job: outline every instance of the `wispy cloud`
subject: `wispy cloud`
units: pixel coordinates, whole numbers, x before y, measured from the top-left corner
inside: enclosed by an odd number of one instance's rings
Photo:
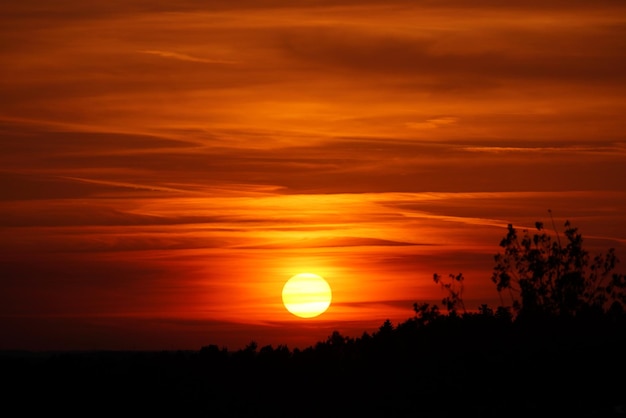
[[[442,116],[440,117],[433,118],[420,122],[410,122],[406,123],[406,126],[412,129],[434,129],[447,126],[454,124],[458,122],[458,118],[449,116]]]
[[[471,152],[482,153],[537,153],[560,154],[568,154],[572,153],[587,154],[587,155],[594,154],[618,153],[621,154],[626,154],[626,149],[623,145],[619,144],[612,144],[593,146],[586,146],[566,145],[549,147],[541,147],[529,146],[525,147],[505,146],[470,146],[462,147],[463,150]]]
[[[165,58],[169,58],[178,60],[211,64],[223,64],[225,65],[236,64],[239,62],[236,61],[220,59],[211,59],[193,56],[186,54],[169,51],[157,50],[143,50],[138,52],[145,54],[154,55]]]

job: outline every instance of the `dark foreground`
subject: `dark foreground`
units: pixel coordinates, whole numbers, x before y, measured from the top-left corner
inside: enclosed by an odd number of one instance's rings
[[[234,353],[211,345],[195,351],[143,352],[64,352],[54,353],[4,352],[0,354],[3,411],[17,408],[14,416],[32,416],[36,413],[88,416],[107,414],[118,416],[137,416],[298,417],[341,416],[430,417],[467,416],[519,417],[536,416],[626,416],[626,329],[623,321],[581,322],[559,320],[524,324],[482,319],[476,316],[465,320],[450,318],[427,327],[409,321],[394,328],[388,322],[376,333],[353,339],[334,333],[327,340],[305,350],[290,350],[286,347],[257,347],[253,344]]]

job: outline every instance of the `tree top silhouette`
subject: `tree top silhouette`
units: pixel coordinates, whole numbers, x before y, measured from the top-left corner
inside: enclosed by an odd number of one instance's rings
[[[491,278],[499,294],[501,304],[497,311],[499,316],[531,317],[596,315],[609,314],[622,315],[626,307],[626,275],[614,272],[619,261],[613,248],[592,258],[584,247],[582,234],[568,220],[564,224],[563,238],[552,221],[554,232],[547,232],[542,222],[536,222],[533,234],[527,228],[519,231],[511,223],[507,227],[507,233],[499,245],[503,250],[494,256],[495,263]],[[466,313],[462,297],[464,288],[464,274],[451,274],[446,278],[436,273],[433,277],[435,283],[439,284],[446,294],[442,301],[448,312],[448,316],[457,317],[459,309]],[[419,321],[426,324],[439,316],[438,307],[415,303],[413,307]],[[483,305],[478,311],[486,312],[489,306]]]
[[[583,236],[566,220],[563,243],[555,227],[554,234],[547,233],[542,222],[535,222],[536,231],[532,234],[525,228],[520,232],[510,224],[507,228],[508,232],[499,244],[504,251],[495,255],[495,265],[491,279],[496,286],[503,305],[506,295],[511,301],[511,306],[517,315],[561,315],[572,316],[589,312],[603,313],[616,310],[622,312],[626,303],[626,276],[614,272],[618,259],[613,248],[592,258],[589,253],[583,246]]]

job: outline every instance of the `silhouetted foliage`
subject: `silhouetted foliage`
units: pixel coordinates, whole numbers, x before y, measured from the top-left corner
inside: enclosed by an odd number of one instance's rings
[[[464,278],[461,272],[457,275],[449,274],[448,281],[444,280],[439,274],[435,273],[433,277],[434,282],[440,285],[443,290],[447,292],[448,295],[442,299],[442,303],[448,311],[449,315],[455,316],[459,308],[466,312],[465,306],[462,298],[464,287]]]
[[[380,326],[378,332],[374,335],[377,336],[382,337],[386,337],[392,334],[394,327],[392,323],[389,319],[386,319],[382,325]]]
[[[495,314],[495,318],[504,322],[510,322],[513,320],[513,316],[511,312],[511,307],[499,306],[496,310]]]
[[[537,221],[535,233],[531,235],[528,230],[523,230],[521,234],[512,225],[508,225],[508,233],[499,244],[505,251],[495,256],[495,265],[492,277],[504,305],[503,292],[511,298],[513,310],[519,315],[576,315],[582,313],[605,312],[609,309],[618,310],[626,305],[626,280],[624,276],[613,272],[618,260],[612,247],[607,253],[598,255],[592,259],[589,254],[583,247],[583,238],[576,228],[566,221],[564,230],[565,245],[562,245],[558,232],[555,239],[545,231],[542,223]]]
[[[431,305],[427,303],[414,303],[413,308],[415,312],[415,318],[418,324],[422,326],[427,325],[437,319],[440,315],[439,309],[437,305]]]

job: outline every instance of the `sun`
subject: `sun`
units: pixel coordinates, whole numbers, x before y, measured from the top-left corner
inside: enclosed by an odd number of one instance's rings
[[[318,275],[310,273],[300,273],[290,278],[285,284],[282,291],[282,298],[285,308],[292,314],[302,318],[312,318],[318,316],[326,311],[330,305],[332,298],[332,294],[330,286],[324,278]]]

